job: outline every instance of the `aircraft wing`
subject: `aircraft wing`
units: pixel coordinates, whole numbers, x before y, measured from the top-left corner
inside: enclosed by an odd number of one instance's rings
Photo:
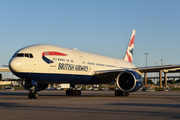
[[[137,72],[141,74],[142,74],[146,72],[160,72],[158,71],[163,70],[165,72],[171,71],[175,71],[179,69],[180,71],[180,65],[165,65],[161,66],[156,66],[142,67],[132,68],[120,69],[108,70],[94,71],[94,72],[93,76],[97,77],[99,79],[106,80],[116,78],[118,74],[124,71],[128,70],[132,70]]]
[[[0,72],[11,72],[9,68],[0,68]]]
[[[137,70],[142,73],[147,72],[159,72],[161,70],[165,71],[163,72],[168,72],[170,70],[176,70],[180,69],[180,65],[164,65],[162,66],[157,66],[143,67],[135,68],[135,70]]]

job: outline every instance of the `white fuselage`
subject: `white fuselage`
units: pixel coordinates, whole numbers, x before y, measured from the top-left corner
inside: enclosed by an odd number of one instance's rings
[[[132,68],[136,67],[133,64],[123,60],[94,54],[89,53],[80,51],[77,50],[64,48],[51,45],[34,45],[22,49],[17,52],[16,54],[21,53],[31,53],[33,56],[33,58],[29,58],[24,56],[22,57],[13,57],[10,62],[11,67],[13,67],[15,72],[37,73],[46,73],[65,74],[73,74],[88,75],[92,75],[94,71],[103,70],[121,69],[128,68]],[[42,58],[42,53],[49,51],[58,52],[66,54],[66,56],[56,55],[45,55],[46,57],[47,58],[53,61],[53,63],[46,63]],[[82,70],[75,69],[75,68],[78,64],[82,69],[83,65],[89,68],[84,68],[87,70],[80,69]],[[74,67],[74,68],[71,67],[75,66]]]
[[[22,78],[20,75],[24,73],[29,74],[34,74],[32,73],[39,74],[45,74],[64,75],[86,75],[90,76],[94,74],[94,71],[107,70],[123,69],[128,68],[134,68],[135,66],[131,63],[130,62],[119,59],[93,54],[72,49],[62,48],[64,47],[59,47],[51,45],[46,45],[42,44],[44,45],[35,45],[26,47],[21,49],[15,53],[15,54],[10,61],[10,67],[11,71],[17,75],[17,76]]]

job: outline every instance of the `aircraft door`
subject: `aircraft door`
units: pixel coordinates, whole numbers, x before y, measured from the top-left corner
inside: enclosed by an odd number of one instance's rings
[[[85,64],[85,60],[84,60],[83,56],[79,56],[79,61],[80,65],[84,65]]]
[[[115,61],[116,68],[120,68],[118,63],[116,62]]]
[[[88,70],[85,59],[83,55],[84,54],[81,54],[78,50],[77,52],[75,51],[76,58],[78,62],[78,64],[76,66],[76,71],[79,73],[86,73]]]

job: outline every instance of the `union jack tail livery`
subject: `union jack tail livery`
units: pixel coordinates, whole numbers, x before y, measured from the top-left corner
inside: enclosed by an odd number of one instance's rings
[[[127,49],[124,59],[125,60],[131,63],[133,62],[133,53],[134,47],[135,33],[135,29],[133,29],[130,39]]]

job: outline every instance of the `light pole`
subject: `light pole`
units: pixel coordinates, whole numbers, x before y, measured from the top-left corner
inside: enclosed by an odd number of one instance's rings
[[[161,66],[162,64],[163,58],[162,60],[161,58]]]
[[[144,81],[144,85],[147,86],[147,72],[144,73],[144,79],[145,77]],[[147,66],[147,57],[148,53],[144,53],[146,56],[146,68]]]
[[[146,56],[146,68],[147,66],[147,55],[150,53],[144,53]]]

